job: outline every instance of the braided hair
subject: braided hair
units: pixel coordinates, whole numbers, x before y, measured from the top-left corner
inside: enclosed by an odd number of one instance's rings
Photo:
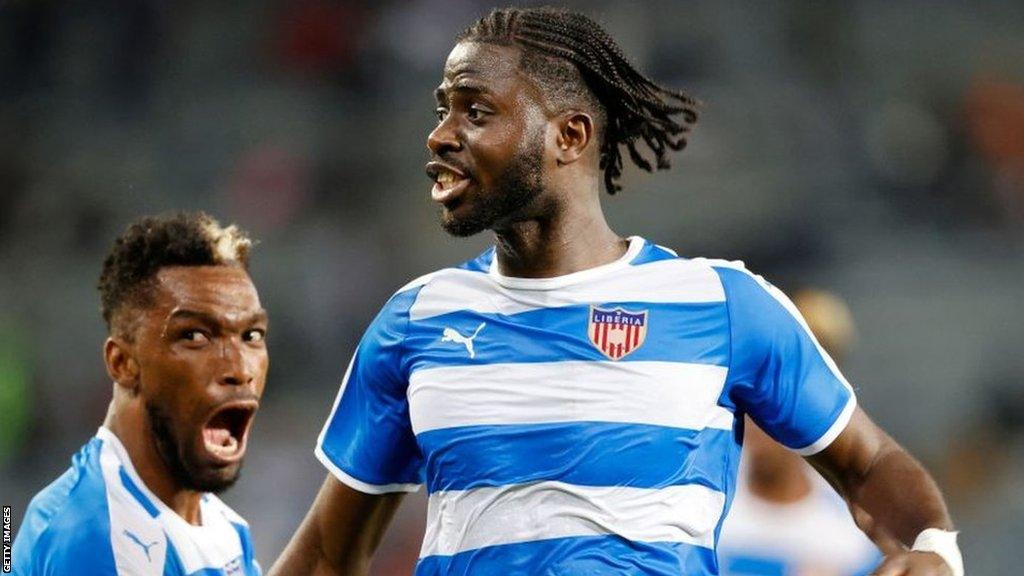
[[[610,195],[622,188],[616,181],[622,176],[623,162],[620,146],[624,144],[634,164],[647,171],[652,171],[652,164],[638,150],[639,139],[653,152],[656,168],[670,168],[669,150],[680,150],[687,145],[686,136],[697,120],[697,101],[684,93],[661,86],[639,72],[631,65],[614,39],[599,25],[585,15],[554,8],[506,8],[494,10],[461,33],[456,41],[475,41],[518,46],[523,50],[520,67],[539,82],[550,98],[563,103],[583,103],[594,113],[600,145],[600,167],[604,173],[604,183]]]

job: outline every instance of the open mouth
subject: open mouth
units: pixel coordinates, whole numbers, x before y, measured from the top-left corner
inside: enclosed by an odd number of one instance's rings
[[[434,161],[427,164],[426,169],[427,174],[435,183],[431,191],[432,200],[442,204],[448,204],[462,193],[470,181],[465,173],[457,169],[442,163]]]
[[[207,452],[216,459],[228,463],[239,460],[244,454],[247,436],[258,405],[255,401],[240,401],[225,404],[218,408],[211,416],[203,427],[202,432],[202,438],[204,446]]]

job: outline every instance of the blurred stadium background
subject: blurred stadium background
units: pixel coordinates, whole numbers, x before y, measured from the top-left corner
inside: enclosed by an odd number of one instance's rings
[[[261,240],[251,271],[271,316],[269,385],[241,482],[225,496],[253,525],[259,559],[269,566],[301,519],[325,474],[311,451],[357,338],[385,299],[410,278],[475,255],[489,239],[451,240],[439,229],[423,172],[425,136],[434,121],[432,92],[455,33],[493,5],[475,0],[179,2],[146,0],[75,3],[39,0],[0,2],[0,500],[13,507],[16,527],[31,495],[61,471],[102,420],[111,388],[100,360],[103,328],[95,286],[102,258],[113,238],[137,216],[175,209],[201,209],[244,226]],[[621,195],[604,198],[613,228],[677,248],[681,254],[737,258],[785,288],[814,284],[848,301],[861,336],[844,367],[869,412],[928,465],[949,496],[971,575],[1018,574],[1024,526],[1024,5],[1018,1],[679,2],[569,2],[602,20],[643,70],[667,84],[686,88],[706,103],[697,132],[672,171],[653,176],[630,172]],[[409,498],[382,548],[375,574],[398,574],[417,557],[423,513],[423,494]]]

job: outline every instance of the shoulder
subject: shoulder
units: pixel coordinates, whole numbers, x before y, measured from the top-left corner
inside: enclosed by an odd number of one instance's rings
[[[43,569],[37,573],[46,575],[55,574],[117,574],[113,553],[109,522],[94,516],[90,517],[72,514],[62,514],[58,521],[50,524],[37,541],[33,554],[37,560],[37,565]]]
[[[26,515],[25,528],[35,533],[26,536],[22,544],[29,549],[23,552],[23,561],[34,568],[25,574],[117,574],[113,558],[106,496],[102,491],[97,491],[89,478],[79,480],[67,496],[55,498],[54,492],[43,491],[34,501]],[[30,522],[38,524],[30,527]],[[46,490],[55,488],[56,484]]]
[[[732,303],[737,303],[753,305],[784,305],[785,298],[780,290],[762,276],[748,269],[743,261],[707,258],[693,258],[691,262],[714,273],[721,285],[726,300]]]
[[[462,280],[468,280],[486,278],[489,272],[496,251],[492,246],[476,257],[458,265],[444,268],[425,274],[414,279],[403,286],[393,295],[392,299],[411,293],[416,293],[426,287],[439,283],[458,282]]]
[[[46,561],[49,566],[55,562],[74,561],[81,554],[95,554],[97,544],[109,549],[109,526],[106,490],[99,461],[102,441],[94,437],[72,458],[72,467],[34,497],[27,510],[16,542],[17,556],[21,562],[28,562],[29,557]]]
[[[459,266],[441,269],[422,276],[406,284],[393,295],[385,307],[386,314],[393,316],[401,316],[406,320],[416,320],[463,308],[467,303],[482,299],[489,300],[497,289],[489,274],[490,261],[489,254],[493,257],[493,248],[479,257]]]
[[[684,286],[698,286],[708,299],[724,302],[729,318],[729,325],[733,331],[740,330],[749,336],[758,335],[766,337],[778,333],[780,327],[788,327],[795,324],[803,324],[795,307],[785,294],[763,277],[750,270],[742,261],[699,257],[678,260],[680,267],[686,267]]]
[[[681,256],[671,249],[645,240],[644,248],[630,261],[630,271],[627,280],[643,286],[652,293],[652,298],[659,298],[658,293],[663,290],[668,291],[665,297],[672,296],[671,301],[681,297],[687,302],[723,302],[737,296],[744,298],[750,290],[765,292],[771,287],[764,279],[750,271],[742,261],[702,257]]]
[[[734,282],[759,284],[763,286],[767,285],[767,281],[764,278],[750,270],[742,260],[732,260],[702,257],[698,257],[687,260],[694,265],[712,271],[720,277],[723,282],[730,281]]]

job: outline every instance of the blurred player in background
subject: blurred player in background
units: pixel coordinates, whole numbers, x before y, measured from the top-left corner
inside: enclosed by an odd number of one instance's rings
[[[234,226],[224,228],[206,214],[200,213],[141,219],[118,238],[105,261],[99,283],[103,315],[110,331],[102,352],[113,385],[113,397],[106,418],[96,434],[73,458],[71,468],[33,498],[13,546],[13,571],[20,576],[206,575],[258,576],[248,524],[212,494],[228,489],[238,478],[250,428],[264,388],[268,357],[264,341],[268,321],[247,271],[251,241]]]
[[[718,555],[722,574],[728,576],[864,576],[880,563],[882,557],[877,547],[857,528],[846,505],[824,481],[796,454],[775,442],[748,418],[745,424],[740,480],[732,506],[724,524],[718,548]],[[819,342],[835,361],[840,362],[855,338],[855,328],[849,309],[843,301],[831,293],[813,289],[803,289],[794,294],[793,301]]]
[[[852,389],[808,332],[787,298],[737,263],[684,258],[638,236],[624,238],[610,229],[600,206],[600,189],[618,192],[624,153],[641,168],[669,168],[669,151],[681,149],[697,114],[692,98],[654,83],[631,66],[612,37],[582,14],[550,9],[495,10],[462,33],[448,57],[436,95],[438,124],[426,141],[434,159],[426,166],[446,231],[461,237],[493,230],[497,245],[469,262],[416,279],[395,294],[368,328],[351,362],[315,452],[330,472],[310,512],[270,573],[283,576],[367,573],[371,557],[403,494],[425,485],[429,495],[427,527],[417,575],[707,575],[719,573],[714,548],[734,490],[740,448],[734,430],[746,413],[778,441],[808,457],[873,524],[919,551],[894,550],[878,575],[963,576],[954,534],[941,494],[923,468],[857,408]]]

